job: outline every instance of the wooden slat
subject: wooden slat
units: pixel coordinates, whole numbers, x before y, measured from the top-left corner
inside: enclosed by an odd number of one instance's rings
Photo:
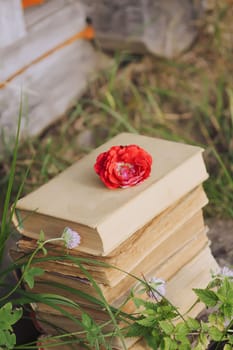
[[[24,14],[26,28],[30,29],[30,27],[34,25],[38,22],[46,18],[47,17],[51,16],[55,13],[63,8],[67,4],[67,0],[48,0],[44,2],[43,6],[40,6],[32,7],[25,9]]]
[[[27,36],[10,47],[0,50],[0,128],[8,138],[15,134],[19,108],[20,95],[22,90],[24,110],[21,131],[22,136],[39,134],[46,127],[64,114],[67,110],[83,92],[87,86],[88,82],[92,77],[92,73],[97,73],[100,68],[109,64],[109,60],[103,55],[97,54],[90,43],[82,39],[69,42],[69,45],[60,45],[75,34],[83,30],[86,26],[84,6],[77,0],[48,0],[41,6],[25,10],[28,33]],[[29,16],[31,10],[37,10],[37,15]],[[1,85],[9,78],[9,82]],[[30,16],[31,22],[27,21]],[[46,13],[46,8],[50,10]],[[55,49],[59,45],[59,50]]]
[[[0,104],[1,108],[0,117],[0,123],[1,129],[6,129],[6,134],[11,134],[15,132],[17,121],[21,88],[23,93],[24,101],[24,116],[21,130],[23,135],[34,135],[39,133],[52,122],[62,116],[65,112],[75,101],[78,96],[83,92],[87,85],[92,73],[97,72],[100,64],[99,59],[89,42],[82,41],[78,41],[68,46],[43,60],[27,70],[21,75],[17,77],[4,88],[0,90]]]
[[[50,50],[76,33],[82,30],[86,26],[83,6],[78,1],[73,1],[71,2],[67,2],[65,6],[54,14],[44,18],[40,21],[36,22],[33,26],[31,26],[26,37],[18,41],[8,49],[0,49],[1,64],[0,67],[0,83],[29,63],[45,52]]]
[[[26,34],[23,13],[21,5],[21,0],[0,0],[0,49],[11,45]]]

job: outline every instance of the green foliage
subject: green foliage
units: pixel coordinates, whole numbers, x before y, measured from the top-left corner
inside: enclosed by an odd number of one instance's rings
[[[194,289],[194,291],[200,300],[201,301],[208,307],[212,307],[216,305],[218,301],[218,297],[215,292],[214,292],[210,290],[202,289]]]
[[[81,321],[84,331],[86,331],[86,339],[85,339],[87,343],[90,347],[94,347],[97,348],[102,346],[100,345],[106,345],[106,341],[104,335],[101,330],[101,328],[88,314],[84,313],[82,315],[82,319]]]
[[[152,349],[197,350],[206,350],[211,342],[225,342],[225,349],[231,349],[233,338],[231,328],[233,324],[233,277],[219,274],[213,277],[208,286],[204,289],[193,289],[198,298],[197,302],[203,303],[209,311],[209,315],[206,321],[181,316],[176,308],[172,305],[164,298],[160,301],[153,303],[132,296],[136,306],[139,307],[140,312],[138,317],[128,330],[127,336],[142,336]]]
[[[13,331],[12,325],[14,325],[22,316],[22,310],[21,308],[15,309],[12,308],[12,304],[9,302],[0,308],[0,345],[2,349],[13,349],[16,343],[16,337]]]
[[[31,287],[31,290],[34,286],[35,277],[38,276],[43,275],[44,271],[43,269],[36,267],[29,267],[31,268],[27,268],[24,272],[24,270],[22,270],[23,272],[24,280],[28,285],[30,289]]]

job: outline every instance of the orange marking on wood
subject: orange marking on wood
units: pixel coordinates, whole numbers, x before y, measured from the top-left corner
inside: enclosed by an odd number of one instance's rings
[[[33,65],[38,63],[55,52],[71,44],[76,41],[76,40],[81,39],[91,40],[95,38],[95,32],[93,27],[89,25],[85,28],[85,29],[77,33],[71,37],[60,44],[51,49],[35,59],[17,71],[4,81],[4,82],[0,83],[0,89],[4,88],[7,84],[15,78],[20,75]]]
[[[22,0],[22,7],[25,8],[33,6],[40,5],[44,3],[44,0]]]

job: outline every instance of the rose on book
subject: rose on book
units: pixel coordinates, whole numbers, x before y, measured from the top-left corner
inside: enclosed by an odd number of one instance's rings
[[[96,162],[94,166],[95,171],[99,176],[102,182],[110,189],[123,188],[131,187],[142,182],[149,177],[151,171],[152,159],[151,155],[142,148],[137,145],[131,144],[133,145],[119,146],[112,146],[109,150],[98,155]]]

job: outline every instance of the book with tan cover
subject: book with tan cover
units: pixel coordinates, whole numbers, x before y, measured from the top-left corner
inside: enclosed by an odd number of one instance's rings
[[[121,270],[131,272],[151,251],[155,251],[155,247],[158,247],[158,253],[155,253],[158,261],[167,257],[162,251],[163,249],[170,254],[176,249],[177,243],[176,232],[183,226],[188,227],[189,223],[187,223],[191,217],[198,213],[207,202],[207,198],[203,189],[199,186],[190,192],[147,224],[119,246],[110,255],[103,257],[97,257],[80,252],[71,250],[69,252],[69,256],[80,258],[88,258],[95,262],[93,264],[84,262],[83,265],[91,274],[96,281],[113,287],[121,281],[126,275]],[[61,259],[40,261],[36,265],[49,272],[56,271],[61,271],[64,275],[76,277],[85,277],[82,271],[77,264],[72,263],[72,261],[65,259],[66,251],[53,245],[46,245],[48,256],[54,257],[60,255]],[[32,239],[25,238],[17,241],[18,251],[11,250],[11,254],[14,260],[22,256],[35,250],[37,242]],[[187,233],[183,227],[183,243],[189,240],[194,231],[187,229]],[[114,268],[96,264],[95,261],[103,262],[114,266]],[[45,257],[42,253],[36,256],[43,259]],[[178,237],[182,236],[179,233]]]
[[[202,156],[203,150],[199,147],[123,132],[101,146],[38,189],[18,201],[13,220],[15,225],[23,235],[38,240],[40,230],[44,230],[46,239],[58,237],[67,226],[79,233],[81,237],[81,243],[77,250],[97,255],[108,255],[123,242],[164,210],[204,181],[208,176]],[[103,185],[93,169],[97,156],[102,152],[107,151],[112,145],[128,145],[136,144],[150,153],[153,159],[151,175],[141,184],[125,189],[110,190]]]

